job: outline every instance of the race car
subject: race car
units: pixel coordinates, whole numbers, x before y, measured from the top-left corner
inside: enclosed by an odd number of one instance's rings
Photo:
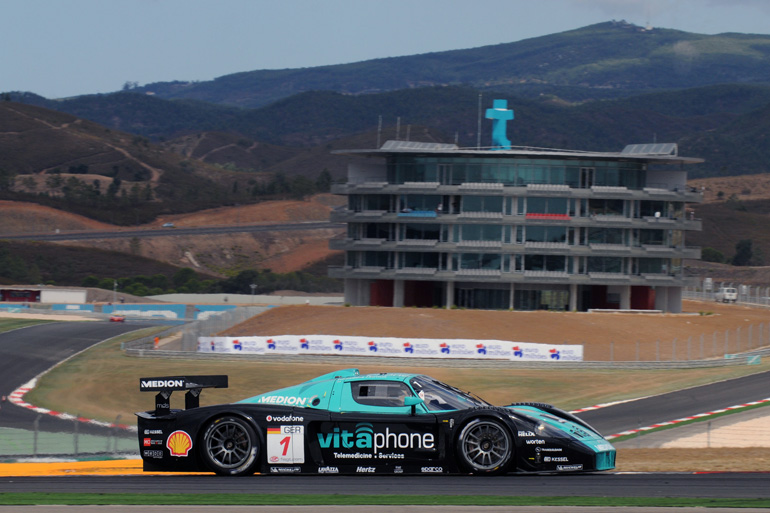
[[[154,410],[138,413],[138,436],[144,471],[205,472],[234,476],[256,474],[463,474],[496,475],[511,472],[538,473],[559,473],[609,470],[615,467],[615,448],[587,423],[562,410],[541,403],[515,403],[502,407],[492,405],[471,394],[425,375],[393,373],[361,375],[357,369],[346,369],[323,375],[304,383],[251,397],[231,404],[199,406],[200,392],[205,388],[228,388],[228,376],[183,376],[140,378],[140,390],[157,392]],[[185,390],[185,409],[171,409],[171,392]]]
[[[109,319],[110,322],[125,322],[125,316],[114,314],[115,315],[111,315]]]

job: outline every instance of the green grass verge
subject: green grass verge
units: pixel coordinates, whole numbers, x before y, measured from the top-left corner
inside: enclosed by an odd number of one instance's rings
[[[25,319],[9,318],[7,319],[0,319],[0,333],[10,331],[12,330],[39,324],[49,323],[54,321],[43,320],[33,319]]]
[[[733,409],[723,412],[705,417],[697,418],[668,425],[658,427],[637,433],[626,435],[612,439],[610,443],[617,443],[637,438],[648,434],[697,423],[713,420],[717,418],[729,415],[746,412],[755,409],[767,407],[770,407],[770,403],[762,403],[762,404],[747,406],[746,407]]]
[[[471,506],[554,506],[677,507],[763,508],[770,508],[770,499],[739,498],[735,499],[711,498],[676,498],[664,497],[656,498],[634,497],[549,497],[441,495],[383,495],[293,494],[289,495],[275,494],[136,494],[14,493],[1,493],[0,500],[1,505],[168,505],[291,505],[295,506],[312,505],[448,505]]]

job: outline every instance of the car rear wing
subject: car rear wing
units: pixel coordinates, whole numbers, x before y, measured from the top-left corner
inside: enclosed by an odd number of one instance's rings
[[[185,390],[185,409],[199,408],[199,397],[203,388],[228,388],[228,375],[203,375],[201,376],[180,376],[162,377],[140,378],[140,391],[145,392],[149,391],[158,392],[155,397],[155,416],[169,415],[170,411],[170,397],[173,391]]]

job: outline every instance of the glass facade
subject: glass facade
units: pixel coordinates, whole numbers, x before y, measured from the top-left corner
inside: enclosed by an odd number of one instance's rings
[[[469,158],[395,155],[388,158],[387,181],[393,184],[402,184],[412,182],[437,182],[444,185],[459,185],[467,183],[500,183],[507,186],[525,186],[529,184],[542,184],[565,185],[574,188],[584,188],[596,185],[605,186],[626,187],[630,189],[642,189],[646,182],[646,167],[644,163],[625,161],[541,159],[519,158]]]
[[[662,282],[646,282],[649,277],[683,282],[681,260],[685,251],[686,212],[684,199],[654,192],[660,183],[647,189],[648,169],[645,159],[585,159],[577,155],[558,159],[551,156],[523,157],[507,155],[426,155],[415,153],[390,153],[384,156],[383,175],[367,188],[352,187],[348,199],[348,212],[362,216],[348,221],[347,239],[359,243],[371,239],[370,243],[347,247],[345,265],[350,271],[376,269],[394,273],[379,276],[376,283],[417,280],[439,282],[428,296],[464,308],[561,310],[613,305],[620,296],[628,303],[631,285],[652,290]],[[608,287],[626,287],[626,292],[608,291]],[[661,181],[660,171],[656,171],[655,182]],[[389,297],[389,293],[378,293],[378,297]]]

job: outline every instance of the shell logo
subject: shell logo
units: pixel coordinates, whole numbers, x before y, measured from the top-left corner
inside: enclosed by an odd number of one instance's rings
[[[192,446],[192,440],[189,434],[184,431],[178,430],[170,434],[167,440],[166,446],[172,456],[187,457]]]

